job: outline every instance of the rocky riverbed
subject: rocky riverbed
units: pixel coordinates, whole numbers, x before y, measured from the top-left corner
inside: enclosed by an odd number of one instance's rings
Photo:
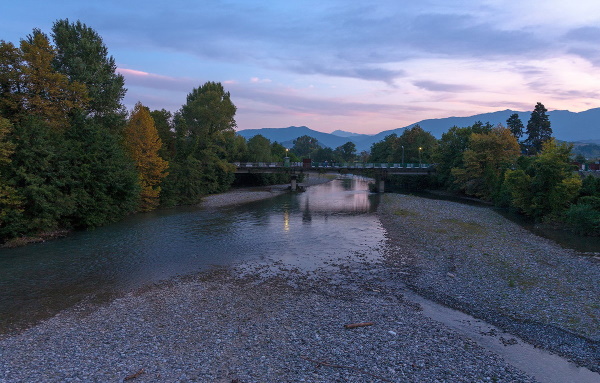
[[[506,219],[489,208],[395,194],[384,195],[380,217],[389,237],[390,251],[389,260],[410,287],[424,296],[474,315],[518,335],[536,345],[560,354],[595,371],[600,372],[600,263],[597,257],[562,248],[554,242],[535,235]]]
[[[403,382],[531,382],[535,381],[467,337],[423,315],[420,306],[405,298],[405,284],[430,297],[470,311],[502,325],[516,323],[515,329],[535,329],[524,334],[550,348],[554,339],[567,349],[560,351],[593,368],[593,347],[597,339],[597,298],[598,264],[588,257],[562,249],[523,230],[488,209],[398,195],[384,195],[378,211],[388,236],[385,259],[375,261],[359,253],[349,253],[328,267],[305,273],[280,263],[268,265],[251,263],[182,278],[134,291],[102,306],[81,304],[21,333],[0,336],[0,382],[123,382]],[[221,195],[219,206],[239,202],[237,194]],[[367,326],[348,329],[343,325],[368,322]],[[568,297],[568,305],[558,294]],[[545,285],[557,285],[556,291]]]
[[[340,264],[340,273],[330,274],[326,272],[306,275],[282,267],[274,274],[272,266],[265,276],[260,269],[221,270],[156,286],[125,296],[99,308],[81,306],[63,313],[18,335],[6,337],[0,341],[0,382],[121,382],[125,380],[137,382],[320,382],[529,382],[533,381],[469,339],[422,315],[419,306],[404,300],[402,296],[377,285],[385,272],[384,266],[358,264]],[[370,326],[346,329],[345,324],[372,322]]]

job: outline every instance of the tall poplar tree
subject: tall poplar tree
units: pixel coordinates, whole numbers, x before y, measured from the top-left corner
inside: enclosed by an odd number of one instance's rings
[[[526,144],[532,149],[530,154],[534,154],[542,150],[543,144],[551,138],[552,134],[551,124],[547,114],[547,110],[542,103],[538,102],[535,107],[528,122],[526,133],[528,137],[526,140]]]
[[[162,146],[162,142],[160,138],[149,110],[139,102],[135,106],[132,112],[125,130],[125,144],[128,152],[135,163],[138,172],[141,189],[140,194],[140,211],[148,211],[154,209],[159,203],[159,197],[161,189],[160,185],[163,179],[168,174],[164,172],[168,167],[168,162],[161,158],[158,154]]]

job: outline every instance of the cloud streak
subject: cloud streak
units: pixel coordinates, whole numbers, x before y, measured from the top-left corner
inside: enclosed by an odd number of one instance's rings
[[[550,109],[570,109],[576,111],[600,105],[600,47],[600,3],[588,1],[569,3],[559,0],[535,0],[524,2],[501,0],[423,0],[419,2],[378,1],[374,3],[314,0],[277,2],[227,0],[208,2],[173,0],[167,3],[151,0],[84,2],[65,0],[49,6],[40,0],[23,0],[3,5],[12,19],[0,25],[0,36],[16,43],[36,26],[48,32],[53,21],[68,16],[71,21],[79,19],[98,31],[116,60],[129,88],[126,103],[142,102],[153,108],[177,109],[191,90],[207,81],[222,81],[238,106],[238,125],[242,127],[305,125],[330,130],[380,131],[406,125],[422,119],[481,113],[541,101]]]

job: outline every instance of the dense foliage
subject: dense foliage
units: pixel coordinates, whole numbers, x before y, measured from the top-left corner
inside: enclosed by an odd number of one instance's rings
[[[437,140],[417,126],[405,130],[401,136],[391,135],[372,146],[369,161],[375,162],[414,163],[424,159],[436,164],[435,181],[430,177],[391,176],[388,182],[391,187],[399,186],[404,189],[440,187],[492,202],[498,206],[509,207],[538,221],[563,223],[586,235],[600,235],[600,178],[590,176],[582,181],[573,164],[572,145],[555,141],[551,136],[552,132],[544,104],[536,103],[526,129],[516,113],[507,119],[507,128],[500,125],[495,127],[480,122],[468,127],[452,127]],[[417,152],[418,148],[423,148],[422,153]]]
[[[383,141],[373,144],[371,148],[371,152],[370,161],[382,163],[431,163],[431,159],[435,150],[438,142],[432,134],[423,130],[418,124],[410,128],[405,129],[400,137],[394,134],[385,137]]]
[[[227,189],[233,180],[233,167],[229,163],[246,155],[246,141],[235,133],[235,107],[220,83],[209,82],[191,92],[186,103],[174,116],[166,110],[152,111],[138,103],[129,116],[122,102],[125,92],[123,76],[117,73],[115,62],[97,33],[83,23],[60,20],[53,24],[52,41],[37,28],[17,46],[0,40],[0,243],[22,236],[42,236],[67,229],[96,227],[119,219],[134,212],[151,210],[160,204],[167,205],[196,203],[202,195]]]
[[[38,29],[21,41],[18,48],[9,42],[1,41],[0,88],[0,111],[4,126],[10,127],[3,140],[9,144],[12,154],[0,164],[2,199],[2,219],[0,223],[0,241],[19,236],[40,234],[63,229],[98,226],[119,219],[135,210],[139,189],[135,168],[126,155],[119,134],[126,125],[122,107],[116,108],[125,92],[122,82],[96,84],[96,92],[101,94],[106,87],[117,88],[117,99],[105,100],[95,98],[87,78],[80,74],[86,70],[86,65],[101,66],[113,59],[106,56],[106,49],[93,56],[86,56],[82,50],[65,48],[92,45],[103,47],[99,36],[74,33],[80,29],[89,30],[82,24],[72,24],[65,20],[55,23],[54,46],[43,32]],[[99,109],[103,110],[103,119],[95,118]],[[83,59],[85,64],[77,63]]]

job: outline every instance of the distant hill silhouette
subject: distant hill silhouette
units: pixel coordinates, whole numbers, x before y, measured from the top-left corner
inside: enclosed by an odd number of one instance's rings
[[[525,126],[530,117],[531,112],[506,110],[465,117],[452,117],[436,119],[426,119],[404,127],[385,131],[372,135],[359,134],[338,130],[331,134],[315,131],[305,126],[297,127],[238,130],[239,134],[248,139],[257,134],[261,134],[272,141],[276,141],[290,147],[293,140],[304,135],[308,135],[317,139],[322,146],[335,148],[349,141],[355,142],[358,152],[365,150],[370,150],[371,145],[384,139],[387,135],[394,134],[401,135],[404,129],[419,124],[424,130],[429,132],[438,138],[449,129],[454,126],[464,127],[472,125],[478,121],[495,125],[500,123],[506,126],[506,121],[511,114],[517,113]],[[564,110],[557,110],[548,112],[554,137],[562,141],[575,142],[581,141],[596,142],[600,141],[600,108],[596,108],[577,113]]]

